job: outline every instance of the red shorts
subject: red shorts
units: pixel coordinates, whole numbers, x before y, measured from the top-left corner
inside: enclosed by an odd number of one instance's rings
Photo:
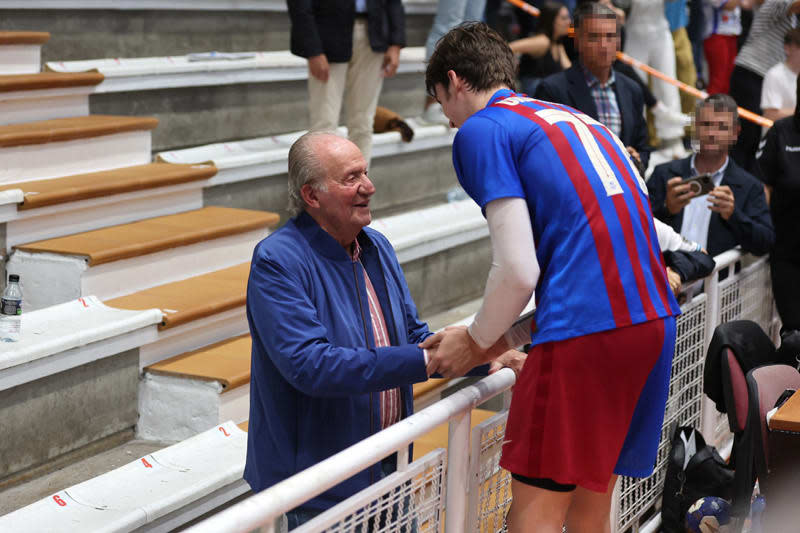
[[[560,484],[574,484],[594,491],[606,492],[612,473],[643,476],[652,472],[663,420],[674,341],[674,319],[671,317],[556,342],[543,343],[532,348],[514,390],[500,465],[514,474],[535,478],[548,478]],[[629,429],[638,435],[629,435]]]

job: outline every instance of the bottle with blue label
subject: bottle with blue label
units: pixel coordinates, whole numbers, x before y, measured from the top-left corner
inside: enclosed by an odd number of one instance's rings
[[[19,275],[11,274],[8,279],[8,283],[4,291],[0,300],[0,341],[5,342],[15,342],[19,341],[21,333],[22,297],[22,292],[19,285]]]

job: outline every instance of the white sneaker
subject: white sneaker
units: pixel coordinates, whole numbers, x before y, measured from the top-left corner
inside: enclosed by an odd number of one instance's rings
[[[656,119],[667,125],[686,127],[691,125],[693,119],[689,115],[674,111],[668,108],[659,100],[651,110]]]
[[[443,112],[440,104],[435,102],[434,102],[425,109],[421,117],[422,120],[430,124],[441,124],[449,126],[450,121]]]

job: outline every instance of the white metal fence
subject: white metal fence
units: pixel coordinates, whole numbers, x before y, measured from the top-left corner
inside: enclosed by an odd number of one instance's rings
[[[515,378],[512,371],[505,369],[448,397],[317,465],[218,514],[192,528],[192,532],[245,532],[264,525],[262,531],[271,532],[274,519],[392,453],[398,452],[398,471],[321,515],[298,530],[302,533],[321,531],[341,532],[394,531],[439,532],[444,521],[446,533],[474,532],[494,533],[501,528],[503,517],[511,501],[510,476],[498,466],[505,428],[506,412],[501,412],[470,430],[471,408],[512,387]],[[705,352],[715,327],[723,321],[746,318],[756,321],[775,339],[778,323],[773,301],[767,259],[743,256],[736,250],[716,256],[717,269],[704,283],[704,290],[682,306],[682,315],[678,318],[676,347],[664,424],[654,475],[646,479],[622,478],[617,486],[612,513],[612,529],[616,531],[653,532],[660,522],[657,512],[668,451],[667,428],[674,422],[700,427],[710,442],[720,446],[730,439],[726,419],[718,414],[702,393],[702,377]],[[443,422],[449,422],[448,450],[438,450],[408,465],[407,445]],[[718,282],[719,271],[727,271],[727,278]],[[449,519],[443,520],[445,508]]]

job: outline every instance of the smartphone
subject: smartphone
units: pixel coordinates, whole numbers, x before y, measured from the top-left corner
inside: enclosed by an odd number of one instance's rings
[[[715,187],[711,174],[705,173],[692,178],[684,179],[683,183],[690,185],[690,190],[693,194],[693,197],[701,196],[710,193]]]

